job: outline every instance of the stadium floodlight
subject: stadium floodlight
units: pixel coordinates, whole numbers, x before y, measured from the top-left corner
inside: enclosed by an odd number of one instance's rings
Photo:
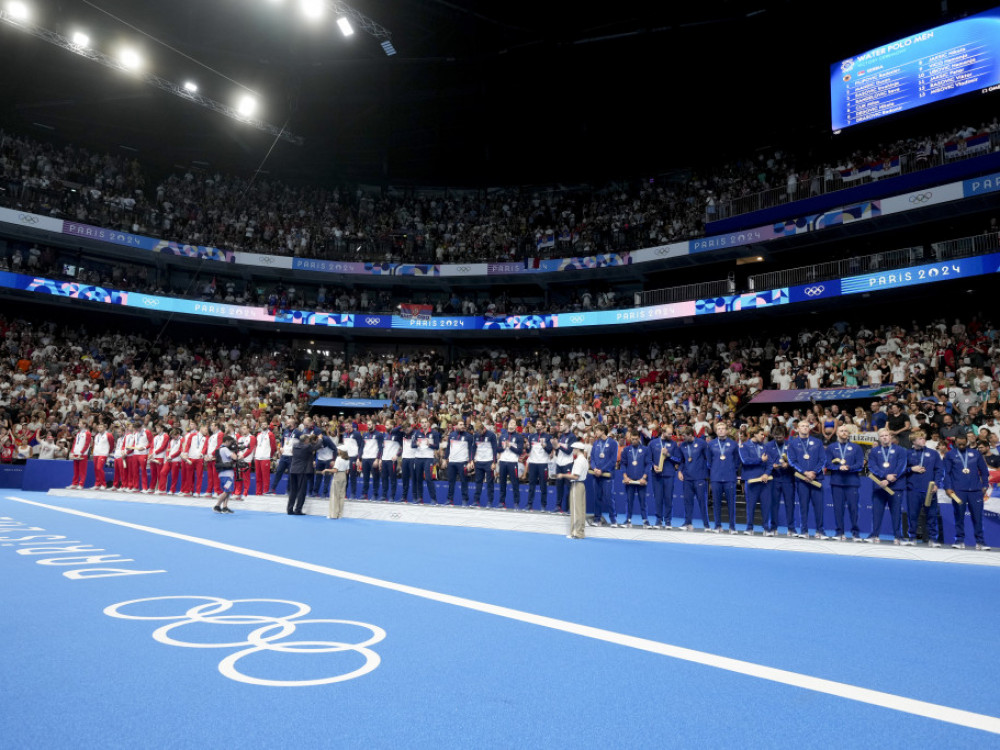
[[[78,31],[73,33],[71,40],[74,46],[81,49],[87,49],[90,45],[90,40],[86,33]]]
[[[138,70],[142,65],[142,59],[138,52],[135,49],[126,47],[121,50],[119,54],[119,61],[125,69],[132,71]]]
[[[322,17],[325,9],[325,5],[324,0],[301,0],[300,5],[303,15],[310,20],[316,20]]]
[[[248,118],[256,111],[257,103],[253,97],[249,96],[243,96],[238,103],[237,107],[237,111],[243,118]]]
[[[344,36],[348,37],[354,34],[354,30],[347,18],[343,16],[337,19],[337,24],[341,31]]]
[[[31,13],[29,8],[25,3],[20,0],[12,0],[5,5],[10,18],[19,23],[26,23],[30,21]]]
[[[248,97],[250,109],[239,111],[233,106],[216,101],[198,92],[193,92],[181,84],[164,79],[145,69],[145,65],[138,51],[119,48],[111,55],[89,47],[85,49],[74,43],[73,39],[33,23],[18,24],[14,19],[5,0],[0,0],[0,23],[17,25],[26,33],[42,41],[95,62],[106,68],[117,71],[127,70],[138,80],[148,85],[229,118],[236,120],[295,145],[303,145],[304,139],[283,127],[279,127],[248,115],[256,110],[256,103],[252,97]]]
[[[196,93],[198,90],[198,86],[192,81],[186,81],[183,85],[184,90],[190,93]]]

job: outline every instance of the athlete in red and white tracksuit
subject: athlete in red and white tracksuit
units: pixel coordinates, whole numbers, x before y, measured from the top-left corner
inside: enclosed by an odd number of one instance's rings
[[[150,482],[146,491],[147,495],[157,490],[169,443],[170,437],[164,430],[163,425],[160,425],[159,430],[152,440],[148,462],[150,477]]]
[[[149,451],[153,436],[151,432],[140,422],[134,432],[134,444],[132,466],[131,485],[134,491],[145,491],[150,484],[147,479],[147,466]]]
[[[124,473],[123,482],[125,490],[131,492],[137,492],[136,486],[138,479],[138,473],[136,463],[135,447],[138,430],[134,428],[129,428],[126,433],[124,441],[125,456],[124,461]]]
[[[237,438],[238,445],[237,452],[237,458],[249,464],[253,461],[254,454],[256,449],[256,437],[248,432],[245,434],[240,434]],[[250,472],[246,472],[241,475],[241,479],[235,483],[234,495],[238,495],[244,498],[248,495],[251,476]]]
[[[206,494],[210,496],[222,493],[217,470],[215,466],[216,455],[223,442],[225,436],[223,432],[213,423],[211,427],[211,431],[206,444],[206,450],[204,463],[207,475],[207,481]]]
[[[95,482],[94,487],[102,490],[106,488],[105,465],[115,446],[115,438],[112,432],[104,429],[100,424],[98,430],[94,433],[92,443],[92,450]]]
[[[192,496],[194,489],[194,474],[195,464],[190,452],[193,445],[199,452],[198,460],[202,459],[202,448],[198,444],[198,439],[201,433],[195,424],[182,438],[181,461],[181,494],[188,496]]]
[[[175,494],[180,484],[182,441],[179,430],[173,429],[166,453],[166,459],[163,464],[161,471],[158,491],[162,494]]]
[[[114,472],[112,490],[127,490],[127,485],[126,460],[129,449],[127,445],[129,440],[134,440],[130,432],[127,431],[116,439],[114,451]]]
[[[184,494],[200,497],[203,478],[204,457],[208,442],[207,427],[201,427],[192,434],[187,441],[186,449],[189,471],[188,484]]]
[[[86,425],[82,425],[74,439],[69,457],[73,462],[73,479],[70,488],[83,489],[85,483],[88,460],[92,444],[92,434]]]
[[[277,444],[275,436],[269,427],[266,427],[256,435],[256,445],[254,455],[254,463],[256,482],[256,495],[269,494],[270,484],[270,467],[271,459],[277,449]]]

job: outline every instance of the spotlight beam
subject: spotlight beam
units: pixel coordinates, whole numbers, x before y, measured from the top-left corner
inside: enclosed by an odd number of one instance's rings
[[[84,48],[75,44],[69,39],[59,34],[35,25],[26,25],[21,23],[6,10],[0,9],[0,21],[11,25],[22,31],[42,40],[111,69],[124,72],[158,89],[250,126],[293,144],[300,145],[304,144],[304,139],[272,124],[240,113],[236,108],[221,103],[195,92],[188,91],[183,87],[149,72],[129,70],[121,61],[91,48]]]

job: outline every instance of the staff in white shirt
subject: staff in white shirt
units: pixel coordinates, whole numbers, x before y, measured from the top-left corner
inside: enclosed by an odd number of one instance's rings
[[[587,445],[581,442],[574,442],[571,446],[573,450],[573,463],[571,471],[556,475],[559,478],[571,481],[570,496],[570,532],[566,538],[581,539],[585,537],[586,507],[586,497],[584,485],[589,472],[589,462]]]

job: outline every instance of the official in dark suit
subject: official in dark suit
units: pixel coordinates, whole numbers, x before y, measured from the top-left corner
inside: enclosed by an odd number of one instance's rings
[[[323,441],[329,441],[329,437],[303,433],[298,436],[298,443],[293,447],[289,472],[287,515],[303,515],[302,509],[308,488],[310,487],[315,470],[315,454],[323,444]]]

